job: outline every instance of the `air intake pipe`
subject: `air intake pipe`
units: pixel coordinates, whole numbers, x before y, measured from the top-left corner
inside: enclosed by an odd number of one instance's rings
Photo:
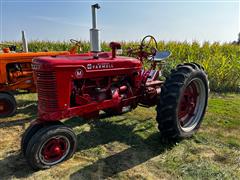
[[[100,9],[100,8],[99,4],[95,4],[91,6],[92,10],[92,29],[90,29],[90,38],[91,48],[91,52],[97,53],[101,51],[100,42],[99,34],[99,30],[97,28],[97,22],[96,13],[96,9]]]

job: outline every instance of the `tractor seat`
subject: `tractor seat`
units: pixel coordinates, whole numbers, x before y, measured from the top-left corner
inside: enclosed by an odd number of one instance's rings
[[[171,52],[169,51],[157,51],[155,56],[153,57],[153,61],[160,62],[168,58],[171,54]]]

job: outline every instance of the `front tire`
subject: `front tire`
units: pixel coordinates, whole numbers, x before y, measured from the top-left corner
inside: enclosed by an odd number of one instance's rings
[[[77,140],[76,136],[73,131],[69,128],[63,125],[50,125],[52,126],[42,128],[36,132],[29,142],[27,147],[25,156],[26,156],[27,161],[32,168],[35,169],[47,169],[68,159],[71,158],[76,150],[77,144]]]
[[[26,150],[30,140],[36,132],[42,128],[53,125],[63,125],[63,123],[59,121],[50,122],[46,123],[47,122],[41,122],[37,120],[32,122],[31,122],[30,126],[26,129],[22,136],[21,143],[21,151],[24,157],[25,157],[26,153]]]
[[[24,157],[25,157],[26,153],[26,150],[30,140],[35,133],[43,127],[43,123],[34,123],[30,124],[30,125],[23,134],[22,136],[21,143],[21,151]]]
[[[160,96],[160,101],[157,106],[157,117],[158,127],[160,131],[163,138],[168,139],[173,139],[191,137],[199,128],[205,113],[207,105],[209,88],[207,76],[202,67],[195,63],[186,63],[182,65],[178,65],[176,69],[172,70],[172,72],[169,77],[166,81],[162,88]]]

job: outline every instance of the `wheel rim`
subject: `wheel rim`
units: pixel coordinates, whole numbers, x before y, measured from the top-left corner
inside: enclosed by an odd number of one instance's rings
[[[64,136],[54,136],[47,140],[41,147],[39,153],[39,157],[41,162],[46,165],[53,165],[63,161],[68,154],[70,150],[70,143],[68,139]]]
[[[12,108],[11,104],[8,100],[4,99],[3,99],[1,100],[0,101],[0,114],[6,114],[10,113]]]
[[[178,107],[178,120],[183,131],[188,132],[193,130],[199,123],[203,114],[206,102],[206,93],[205,86],[202,80],[201,79],[195,78],[189,83],[185,89],[181,98],[180,99]]]

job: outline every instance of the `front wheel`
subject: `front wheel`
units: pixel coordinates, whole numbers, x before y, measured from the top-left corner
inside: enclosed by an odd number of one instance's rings
[[[24,157],[26,154],[26,150],[29,143],[34,134],[42,128],[45,128],[52,125],[63,125],[63,123],[59,121],[46,123],[41,122],[37,120],[36,120],[32,122],[31,122],[30,126],[26,129],[22,136],[21,143],[21,150]]]
[[[195,63],[186,63],[183,65],[178,65],[176,69],[172,70],[170,77],[166,81],[162,89],[160,96],[160,101],[157,106],[157,118],[158,126],[162,136],[168,139],[179,138],[183,138],[192,136],[199,128],[205,113],[207,105],[209,88],[207,76],[202,67]]]
[[[35,133],[29,142],[26,151],[25,156],[28,162],[33,169],[47,169],[68,159],[71,158],[75,151],[77,146],[77,141],[76,136],[73,131],[69,128],[63,125],[51,125],[51,126],[44,128],[42,128]]]
[[[34,123],[30,124],[30,125],[23,134],[22,136],[21,143],[21,151],[24,157],[26,154],[26,150],[30,140],[35,133],[44,126],[43,125],[42,123],[36,123],[36,120]]]

